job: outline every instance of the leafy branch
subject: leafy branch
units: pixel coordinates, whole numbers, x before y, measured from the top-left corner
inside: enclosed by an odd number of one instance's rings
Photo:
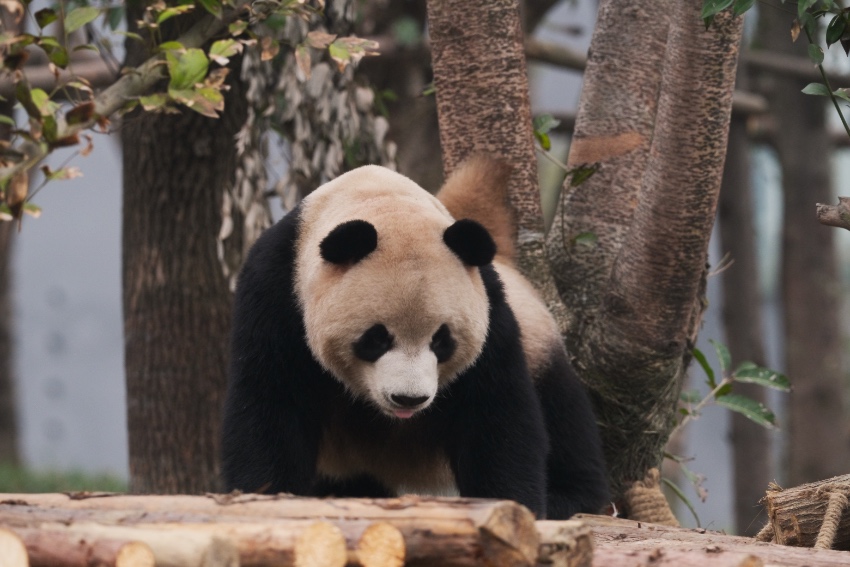
[[[205,11],[189,29],[173,41],[162,42],[160,27],[166,21],[194,11],[196,4],[186,0],[156,0],[147,7],[138,27],[148,30],[154,55],[138,67],[126,70],[120,79],[97,95],[83,78],[74,77],[50,92],[30,86],[23,71],[28,55],[27,46],[39,47],[47,56],[51,69],[58,79],[60,69],[66,70],[71,62],[67,48],[67,34],[89,24],[101,15],[114,28],[124,11],[114,6],[81,6],[65,14],[48,7],[30,15],[42,30],[37,35],[10,31],[0,33],[0,64],[15,87],[15,98],[26,113],[28,128],[19,127],[8,117],[0,117],[0,121],[12,127],[13,140],[0,144],[0,220],[17,219],[25,212],[36,213],[37,209],[28,203],[34,192],[27,191],[29,174],[55,148],[79,145],[85,130],[97,127],[106,132],[111,117],[141,105],[146,111],[175,112],[179,105],[213,118],[223,111],[228,59],[238,54],[247,46],[260,45],[263,59],[273,59],[280,51],[274,25],[258,25],[291,17],[309,18],[323,9],[324,0],[314,0],[315,7],[302,0],[196,0]],[[341,70],[365,56],[376,54],[377,43],[364,39],[311,33],[303,45],[293,46],[304,80],[309,77],[312,59],[308,49],[326,50]],[[0,7],[10,11],[19,24],[29,13],[29,0],[0,0]],[[86,99],[72,101],[70,107],[56,102],[67,86],[84,95]],[[61,21],[65,42],[43,33],[44,26]],[[70,178],[69,172],[45,172],[46,180]],[[150,93],[163,80],[167,85],[165,92]],[[130,40],[145,41],[139,34],[125,33]],[[98,49],[92,44],[73,49]],[[90,147],[91,138],[85,137]]]

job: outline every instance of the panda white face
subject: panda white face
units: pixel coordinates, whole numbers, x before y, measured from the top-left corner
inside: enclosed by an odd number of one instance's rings
[[[308,344],[316,360],[355,396],[368,401],[385,415],[401,419],[411,418],[431,404],[441,389],[474,363],[483,348],[489,323],[487,295],[477,266],[489,263],[496,248],[485,229],[470,221],[455,222],[435,198],[409,180],[384,168],[365,167],[348,173],[315,191],[303,201],[296,265],[296,292],[303,311]]]
[[[368,364],[363,367],[363,380],[370,398],[386,413],[402,419],[409,418],[432,403],[440,386],[439,365],[447,362],[457,350],[457,345],[448,326],[444,324],[433,334],[426,349],[419,344],[402,345],[381,322],[369,328],[352,346],[355,356]]]

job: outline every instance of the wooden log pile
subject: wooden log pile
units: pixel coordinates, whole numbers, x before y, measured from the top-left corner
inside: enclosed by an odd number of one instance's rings
[[[156,496],[33,494],[0,495],[0,525],[9,540],[16,538],[19,544],[8,543],[17,558],[29,556],[29,567],[84,567],[93,566],[148,567],[151,555],[157,567],[167,567],[356,566],[446,565],[451,566],[491,565],[534,565],[537,558],[539,538],[531,512],[511,501],[405,497],[393,499],[312,499],[281,495]],[[78,551],[76,555],[64,552],[59,559],[47,558],[38,542],[57,535]],[[108,543],[119,551],[98,560],[87,560]],[[134,543],[136,551],[120,553],[120,544]],[[27,567],[21,559],[16,562],[0,563],[0,567]]]
[[[381,500],[361,499],[312,499],[281,495],[137,496],[94,494],[0,494],[0,567],[219,567],[310,566],[333,567],[408,566],[645,567],[834,567],[850,565],[850,552],[795,548],[712,532],[660,526],[601,516],[580,515],[570,521],[536,521],[524,507],[509,501],[412,497]]]

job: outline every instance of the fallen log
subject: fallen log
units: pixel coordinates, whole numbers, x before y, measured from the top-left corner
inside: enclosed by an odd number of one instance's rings
[[[832,493],[847,496],[850,492],[850,474],[785,489],[775,484],[771,484],[763,500],[768,512],[768,522],[773,526],[774,542],[790,546],[814,547],[821,529]],[[842,550],[850,550],[850,510],[838,510],[831,549]]]
[[[86,534],[73,533],[66,530],[28,529],[11,529],[20,538],[26,549],[30,567],[155,567],[155,557],[149,546],[141,542],[122,539],[93,538]]]
[[[539,537],[535,528],[533,514],[514,502],[470,499],[428,498],[411,496],[389,499],[313,499],[282,495],[144,496],[108,495],[10,494],[0,496],[0,524],[37,518],[41,521],[79,522],[84,521],[113,524],[244,522],[248,521],[279,522],[298,520],[322,520],[332,523],[343,533],[354,558],[363,565],[372,559],[394,565],[392,557],[401,553],[398,538],[393,545],[395,550],[375,554],[375,546],[361,541],[370,525],[379,522],[390,524],[402,537],[404,560],[406,565],[534,565],[537,557]]]
[[[727,535],[702,529],[693,530],[649,524],[603,516],[579,515],[575,518],[586,523],[594,534],[594,553],[592,566],[597,567],[626,567],[651,565],[657,567],[845,567],[850,564],[850,554],[842,551],[820,550],[784,546],[772,543],[758,542],[751,538]]]

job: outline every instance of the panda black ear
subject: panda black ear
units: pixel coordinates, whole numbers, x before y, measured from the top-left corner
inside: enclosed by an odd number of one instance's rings
[[[470,266],[483,266],[492,262],[496,252],[496,246],[491,236],[483,226],[475,221],[468,219],[463,219],[457,221],[445,230],[443,239],[446,244],[464,263]]]
[[[374,226],[365,220],[352,220],[343,223],[334,228],[320,243],[320,254],[324,260],[337,265],[355,264],[367,256],[377,248],[377,232]]]

